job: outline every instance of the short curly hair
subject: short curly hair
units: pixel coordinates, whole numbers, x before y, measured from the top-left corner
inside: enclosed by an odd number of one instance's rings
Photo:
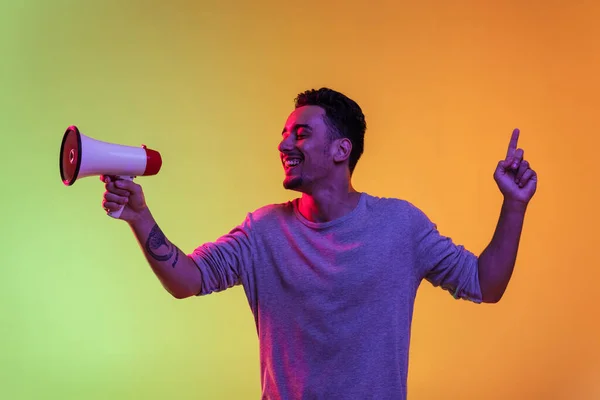
[[[324,87],[317,90],[311,89],[299,94],[295,100],[295,108],[309,105],[322,107],[325,112],[325,123],[329,129],[330,136],[331,140],[342,138],[348,138],[352,144],[352,148],[349,160],[349,167],[351,175],[364,150],[364,137],[366,130],[366,122],[365,117],[360,107],[356,102],[340,92]]]

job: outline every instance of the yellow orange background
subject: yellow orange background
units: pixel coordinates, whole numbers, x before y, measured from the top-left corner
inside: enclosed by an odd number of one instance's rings
[[[354,175],[355,188],[375,195],[400,197],[414,202],[436,222],[440,231],[479,255],[492,237],[502,200],[492,176],[498,161],[504,157],[513,127],[521,128],[520,145],[539,176],[539,187],[527,213],[515,274],[503,300],[497,305],[477,305],[455,300],[424,282],[417,299],[410,356],[409,399],[600,399],[600,355],[598,223],[598,160],[600,100],[600,6],[595,2],[542,1],[304,2],[256,1],[83,2],[30,0],[0,4],[0,131],[2,139],[2,239],[0,243],[0,399],[256,399],[260,397],[258,347],[253,320],[241,287],[203,298],[173,300],[152,274],[126,224],[106,217],[101,207],[103,184],[95,177],[86,178],[67,188],[59,181],[58,150],[66,126],[76,124],[86,136],[133,146],[144,144],[161,152],[164,163],[159,176],[139,178],[151,208],[166,235],[186,252],[230,230],[249,210],[296,196],[280,187],[283,176],[276,149],[283,123],[292,109],[294,95],[308,88],[328,86],[348,94],[362,105],[368,124],[365,153]]]

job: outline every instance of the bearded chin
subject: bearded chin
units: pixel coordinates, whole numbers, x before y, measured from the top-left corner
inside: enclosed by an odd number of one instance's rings
[[[295,190],[301,187],[303,182],[303,181],[302,177],[286,177],[283,183],[283,187],[286,189],[291,190]]]

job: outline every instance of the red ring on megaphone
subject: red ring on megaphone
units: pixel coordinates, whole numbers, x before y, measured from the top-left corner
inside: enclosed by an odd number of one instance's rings
[[[142,146],[146,152],[147,161],[145,170],[143,175],[146,176],[152,175],[156,175],[160,171],[162,164],[162,160],[161,156],[159,152],[151,149],[146,148],[146,146]]]
[[[70,186],[76,181],[81,165],[81,156],[80,152],[82,145],[80,132],[76,126],[69,126],[63,136],[59,158],[59,163],[61,179],[65,185]]]

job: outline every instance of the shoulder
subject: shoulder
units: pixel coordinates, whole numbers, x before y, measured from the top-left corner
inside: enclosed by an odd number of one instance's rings
[[[369,194],[365,193],[366,205],[369,210],[378,211],[383,211],[390,212],[390,211],[406,213],[412,213],[420,211],[413,203],[405,199],[400,198],[388,197],[382,197]]]
[[[416,227],[417,227],[429,224],[429,219],[423,210],[409,200],[401,198],[386,197],[382,197],[366,194],[366,207],[371,213]]]
[[[281,220],[293,216],[294,210],[292,201],[282,203],[268,204],[260,207],[248,213],[247,218],[251,223],[258,225],[268,225],[277,222],[281,222]]]

